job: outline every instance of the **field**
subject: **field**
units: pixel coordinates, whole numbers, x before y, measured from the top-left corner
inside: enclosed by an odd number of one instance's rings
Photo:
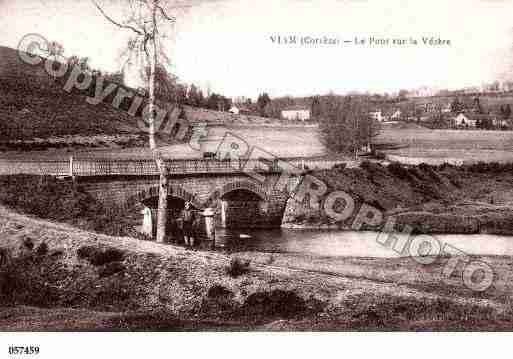
[[[433,160],[439,161],[448,160],[467,161],[508,162],[513,161],[513,131],[432,130],[420,127],[410,128],[397,128],[386,124],[375,142],[405,146],[404,148],[392,150],[386,150],[386,154],[408,157],[409,160],[419,162]],[[234,136],[245,141],[249,147],[255,146],[276,156],[283,157],[313,157],[326,156],[327,152],[320,139],[317,126],[279,125],[247,125],[228,125],[224,126],[216,125],[209,127],[207,139],[201,142],[201,151],[186,144],[171,145],[160,147],[167,158],[196,158],[201,157],[204,151],[215,151],[225,135]],[[28,152],[16,151],[5,151],[0,153],[0,157],[25,159],[50,158],[67,158],[71,155],[76,157],[121,158],[131,159],[136,158],[151,158],[151,151],[146,147],[127,147],[113,145],[106,147],[89,148],[85,147],[71,148],[67,147]]]
[[[215,151],[220,142],[226,134],[237,137],[243,140],[250,146],[256,146],[276,156],[285,157],[313,157],[325,155],[325,149],[320,140],[316,126],[276,126],[234,125],[232,126],[212,126],[208,132],[207,140],[201,142],[201,152],[187,144],[170,145],[161,147],[164,156],[171,158],[195,158],[202,157],[202,151]],[[136,147],[124,148],[117,146],[106,148],[59,148],[40,151],[23,152],[19,151],[8,151],[0,153],[0,157],[25,159],[46,158],[67,158],[71,155],[78,157],[118,158],[151,158],[151,153],[148,147]]]
[[[423,158],[430,159],[456,159],[466,161],[507,162],[513,161],[513,131],[488,131],[466,130],[435,130],[419,128],[409,129],[396,129],[386,126],[378,138],[379,142],[391,143],[408,146],[397,150],[390,150],[386,153],[409,157],[417,157],[421,162]]]

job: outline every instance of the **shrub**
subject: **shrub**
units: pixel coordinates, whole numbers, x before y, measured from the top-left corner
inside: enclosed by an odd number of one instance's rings
[[[11,176],[0,176],[0,202],[23,212],[44,218],[53,219],[61,221],[71,220],[77,217],[83,216],[89,212],[96,210],[95,201],[86,193],[82,191],[70,181],[57,179],[49,176],[15,175]]]
[[[47,254],[49,249],[47,244],[46,242],[42,242],[36,249],[36,254],[39,256],[43,256]]]
[[[71,223],[86,229],[117,236],[134,235],[135,233],[130,222],[130,218],[126,209],[108,209],[94,199],[79,186],[68,180],[63,180],[48,176],[24,175],[10,175],[8,176],[0,176],[0,203],[24,213],[31,214],[42,218]]]
[[[84,259],[88,261],[93,265],[97,266],[101,266],[111,262],[118,262],[123,260],[126,254],[122,251],[114,248],[108,248],[103,250],[97,247],[91,246],[84,246],[77,249],[77,254],[80,259]]]
[[[379,163],[372,162],[367,160],[365,160],[359,165],[362,169],[366,170],[366,172],[372,176],[376,175],[377,174],[383,174],[385,171],[383,166]]]
[[[239,258],[233,258],[230,263],[230,265],[226,268],[226,272],[229,276],[234,277],[234,278],[247,273],[249,272],[250,263],[249,259],[244,261]]]
[[[248,296],[245,301],[242,308],[245,315],[261,315],[275,316],[289,318],[297,315],[306,311],[306,304],[305,300],[293,291],[289,290],[276,289],[269,292],[256,292]]]
[[[496,173],[509,171],[513,171],[513,164],[509,163],[487,162],[483,162],[482,161],[469,165],[465,167],[468,171],[475,173]]]
[[[10,257],[8,251],[4,248],[0,248],[0,268],[5,265],[7,265],[10,259]]]
[[[425,163],[421,163],[419,166],[419,169],[429,176],[428,177],[437,183],[442,183],[442,180],[440,176],[435,171],[436,167],[429,165]]]
[[[24,237],[23,240],[23,245],[26,249],[31,250],[35,247],[34,246],[33,239],[29,237]]]
[[[332,169],[339,171],[343,171],[347,166],[347,163],[339,163],[334,165],[333,164]]]
[[[211,287],[210,287],[207,293],[207,297],[210,298],[224,298],[233,296],[233,293],[228,289],[220,285],[217,284]]]
[[[114,274],[121,272],[125,270],[125,266],[121,263],[119,261],[116,261],[108,263],[106,265],[100,268],[99,273],[99,277],[101,278],[108,277]]]
[[[57,288],[48,283],[47,272],[56,272],[58,269],[53,261],[46,260],[42,262],[29,255],[8,259],[0,269],[0,306],[23,305],[29,305],[41,307],[48,307],[53,305],[57,302],[59,295]]]
[[[413,180],[412,175],[408,169],[404,167],[399,163],[398,162],[394,162],[387,166],[388,171],[394,176],[399,179],[404,180],[410,181]]]
[[[439,189],[435,186],[429,183],[422,182],[417,185],[416,188],[418,191],[427,197],[435,199],[442,199],[442,195]]]

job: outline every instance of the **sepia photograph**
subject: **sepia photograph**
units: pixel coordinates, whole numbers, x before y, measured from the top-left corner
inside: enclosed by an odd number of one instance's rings
[[[400,1],[345,0],[0,0],[0,332],[5,333],[163,332],[226,333],[228,338],[245,332],[248,343],[259,332],[312,333],[303,340],[335,332],[513,332],[513,0]],[[44,352],[37,339],[26,341],[19,338],[0,349],[8,358],[37,357]]]

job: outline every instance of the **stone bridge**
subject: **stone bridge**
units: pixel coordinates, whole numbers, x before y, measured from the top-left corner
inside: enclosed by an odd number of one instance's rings
[[[342,162],[321,160],[294,160],[270,159],[223,161],[212,159],[185,159],[183,160],[166,160],[167,176],[169,180],[169,195],[168,200],[171,217],[176,216],[178,211],[182,209],[185,201],[190,201],[196,209],[200,210],[208,207],[216,209],[216,223],[228,228],[263,228],[280,226],[289,196],[287,188],[275,188],[275,185],[284,172],[296,173],[292,182],[287,181],[287,185],[294,185],[294,181],[300,181],[302,171],[306,169],[329,168]],[[74,159],[70,156],[69,160],[23,161],[0,160],[0,174],[16,174],[20,173],[46,175],[71,178],[93,197],[108,207],[134,209],[141,206],[146,216],[151,216],[153,223],[157,205],[159,173],[153,160]]]
[[[176,175],[169,177],[169,203],[171,211],[181,209],[185,201],[191,201],[195,208],[202,209],[209,207],[217,209],[217,223],[229,228],[242,227],[248,228],[279,227],[281,222],[288,198],[288,193],[273,188],[273,184],[278,180],[279,174],[269,174],[264,175],[266,180],[262,183],[245,174],[230,174]],[[123,176],[105,177],[80,177],[76,180],[84,190],[108,207],[136,208],[139,203],[151,209],[156,209],[158,194],[158,176]]]

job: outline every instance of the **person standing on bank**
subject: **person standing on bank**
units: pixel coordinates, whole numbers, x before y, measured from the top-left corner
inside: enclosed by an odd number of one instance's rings
[[[184,208],[181,213],[182,226],[185,245],[189,247],[194,247],[194,241],[193,232],[194,228],[193,228],[195,217],[195,213],[190,202],[187,201]]]

